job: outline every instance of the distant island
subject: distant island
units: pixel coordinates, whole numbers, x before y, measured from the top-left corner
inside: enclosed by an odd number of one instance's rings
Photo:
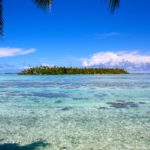
[[[17,74],[22,75],[63,75],[67,74],[71,75],[72,73],[72,75],[77,74],[128,74],[128,72],[123,69],[113,68],[81,68],[65,67],[59,67],[53,66],[55,67],[44,66],[40,66],[38,67],[34,67],[27,69],[22,70],[20,73]]]

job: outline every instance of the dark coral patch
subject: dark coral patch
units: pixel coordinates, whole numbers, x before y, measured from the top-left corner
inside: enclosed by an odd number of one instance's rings
[[[75,98],[71,98],[76,101],[81,100],[87,100],[88,98],[77,97],[73,97]]]
[[[139,102],[139,104],[147,104],[144,102]]]
[[[99,107],[98,109],[102,110],[109,109],[107,107]]]
[[[107,96],[107,94],[94,94],[95,97],[103,97]]]
[[[107,102],[107,103],[110,107],[117,108],[135,108],[139,107],[137,103],[133,102],[127,102],[123,100],[118,100],[114,102]]]
[[[64,111],[67,111],[72,109],[72,107],[65,107],[60,110]]]
[[[61,100],[57,100],[56,99],[55,104],[59,104],[63,102]]]
[[[125,103],[115,102],[108,102],[107,104],[111,106],[109,107],[120,108],[128,108],[126,104]]]
[[[127,102],[126,104],[130,107],[139,107],[139,105],[133,102]]]
[[[125,103],[127,101],[123,100],[116,100],[116,102]]]
[[[67,94],[61,93],[50,93],[38,92],[34,92],[36,93],[32,93],[31,96],[34,96],[48,98],[66,98],[69,96]]]
[[[46,92],[42,91],[44,92],[39,92],[25,93],[21,93],[17,91],[13,92],[6,93],[6,96],[18,96],[27,97],[32,96],[37,97],[52,98],[67,98],[70,96],[62,92],[52,93],[54,92]]]

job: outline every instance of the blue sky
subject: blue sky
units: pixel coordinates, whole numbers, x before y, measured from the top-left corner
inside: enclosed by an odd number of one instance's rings
[[[110,52],[119,56],[119,52],[130,53],[139,60],[139,57],[144,57],[140,60],[146,59],[146,63],[150,63],[149,59],[150,53],[150,12],[149,8],[150,4],[150,0],[138,0],[135,4],[135,0],[121,0],[120,8],[112,15],[108,10],[108,6],[105,2],[105,0],[96,0],[92,1],[88,0],[78,0],[74,1],[66,0],[53,0],[52,10],[45,12],[34,4],[32,0],[27,0],[24,2],[16,0],[13,0],[4,2],[5,37],[0,40],[0,62],[1,70],[6,70],[17,69],[26,66],[43,64],[73,66],[83,66],[85,60],[91,61],[89,60],[98,53],[104,54]]]

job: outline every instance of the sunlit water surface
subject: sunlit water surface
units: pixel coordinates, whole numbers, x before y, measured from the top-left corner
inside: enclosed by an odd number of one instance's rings
[[[150,75],[83,75],[33,76],[6,75],[2,74],[0,76],[0,150],[6,149],[7,150],[150,150]]]

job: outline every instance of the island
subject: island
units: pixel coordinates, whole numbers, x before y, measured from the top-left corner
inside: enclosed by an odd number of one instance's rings
[[[61,67],[53,66],[55,67],[44,66],[40,66],[38,67],[34,67],[22,70],[22,71],[17,74],[22,75],[63,75],[67,74],[71,75],[78,74],[128,74],[128,72],[123,69],[115,68],[83,68],[67,67]]]

